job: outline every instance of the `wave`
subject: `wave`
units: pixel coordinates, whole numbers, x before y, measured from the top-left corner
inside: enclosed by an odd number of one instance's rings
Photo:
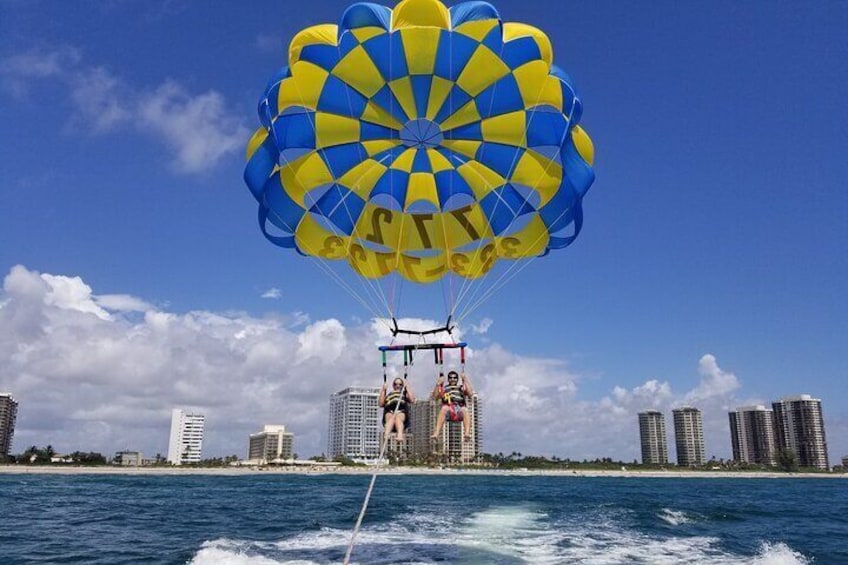
[[[676,526],[693,522],[693,519],[683,511],[678,511],[667,508],[663,508],[657,516],[663,521],[673,526]]]
[[[755,556],[743,555],[725,550],[719,538],[707,536],[666,536],[650,535],[626,526],[614,519],[595,519],[584,514],[557,520],[531,506],[504,506],[490,508],[461,518],[433,511],[409,513],[392,522],[368,525],[360,531],[353,556],[355,562],[372,564],[449,562],[454,563],[490,563],[499,565],[580,563],[609,565],[639,563],[662,565],[692,564],[807,565],[812,561],[783,543],[763,543]],[[272,542],[220,539],[205,542],[191,561],[191,565],[309,565],[341,562],[352,531],[325,527]],[[692,518],[682,512],[664,508],[658,517],[673,525],[690,522]]]
[[[760,553],[751,561],[751,565],[807,565],[813,562],[799,552],[793,550],[784,543],[769,544],[764,542],[761,546]]]

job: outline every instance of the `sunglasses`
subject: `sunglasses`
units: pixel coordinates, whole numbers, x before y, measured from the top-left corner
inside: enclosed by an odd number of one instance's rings
[[[393,386],[398,388],[402,386],[404,384],[401,382],[395,382],[394,381]]]

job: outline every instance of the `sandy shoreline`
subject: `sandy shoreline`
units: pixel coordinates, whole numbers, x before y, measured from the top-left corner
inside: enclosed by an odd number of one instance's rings
[[[187,476],[194,475],[217,476],[286,475],[330,475],[334,474],[353,475],[369,475],[374,471],[374,467],[261,467],[203,468],[152,467],[118,467],[44,466],[0,465],[0,474],[37,474],[90,475]],[[710,471],[586,470],[504,470],[482,469],[444,469],[409,467],[385,467],[380,469],[380,475],[465,475],[512,476],[589,477],[672,478],[737,478],[744,479],[767,478],[807,478],[848,479],[848,474],[830,473],[733,472]]]

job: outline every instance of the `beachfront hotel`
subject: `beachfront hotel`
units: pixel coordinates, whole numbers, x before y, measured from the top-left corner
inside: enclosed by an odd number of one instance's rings
[[[327,441],[327,457],[332,460],[342,455],[355,461],[373,463],[379,458],[381,444],[381,428],[380,419],[382,411],[378,406],[379,388],[361,387],[348,387],[330,396],[328,432]]]
[[[733,412],[729,412],[730,429],[733,455],[733,460],[738,462],[768,465],[776,465],[775,431],[773,410],[761,405],[739,407]]]
[[[682,407],[673,410],[673,415],[678,466],[686,467],[703,465],[706,463],[705,452],[702,415],[699,409],[691,407]]]
[[[205,423],[205,416],[201,414],[191,414],[179,409],[173,409],[168,454],[168,460],[171,464],[176,465],[199,463],[201,459],[202,447]]]
[[[795,452],[799,466],[823,469],[828,469],[829,465],[825,432],[820,400],[806,394],[798,396],[787,397],[772,404],[776,431],[776,448]]]
[[[14,399],[10,393],[0,393],[0,460],[4,460],[9,454],[11,447],[14,434],[16,421],[18,404]]]
[[[638,414],[642,460],[642,464],[668,464],[668,452],[667,439],[664,415],[660,412],[655,410],[649,410]]]
[[[441,401],[428,399],[415,401],[410,412],[412,433],[408,434],[412,459],[425,460],[441,455],[446,463],[459,464],[470,464],[479,462],[482,452],[481,405],[479,397],[475,392],[467,402],[468,413],[471,423],[471,440],[463,443],[463,433],[462,422],[446,422],[441,432],[441,437],[434,443],[430,438],[435,429],[437,417],[442,406]]]
[[[262,465],[275,461],[282,460],[289,460],[293,459],[293,433],[285,431],[285,425],[265,425],[263,431],[249,436],[248,459]]]

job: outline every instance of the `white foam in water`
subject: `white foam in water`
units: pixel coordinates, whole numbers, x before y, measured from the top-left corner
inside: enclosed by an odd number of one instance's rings
[[[360,530],[354,554],[354,562],[385,561],[395,548],[403,547],[420,555],[405,554],[404,563],[432,563],[433,555],[427,553],[427,547],[444,553],[446,547],[456,546],[488,555],[502,555],[509,560],[542,565],[576,562],[587,565],[611,565],[640,563],[655,565],[701,564],[728,565],[809,565],[812,561],[783,543],[764,543],[754,557],[730,553],[722,548],[719,538],[704,536],[650,536],[623,526],[618,515],[577,516],[563,522],[552,522],[547,514],[526,506],[489,508],[458,521],[436,512],[409,513],[397,522],[370,525]],[[323,528],[317,531],[304,532],[272,543],[241,540],[220,539],[204,543],[192,561],[191,565],[309,565],[327,562],[327,551],[344,552],[349,541],[351,530]],[[663,508],[660,518],[674,525],[692,520],[685,513]],[[310,557],[313,552],[319,561],[292,560],[292,551]]]
[[[684,511],[677,511],[667,508],[663,508],[662,511],[658,515],[659,518],[671,525],[676,526],[683,524],[690,523],[693,521]]]
[[[521,559],[534,564],[556,563],[561,560],[556,546],[560,536],[544,521],[548,515],[526,507],[499,507],[473,514],[454,536],[458,545],[469,547],[477,547],[490,552]]]
[[[751,565],[807,565],[812,561],[800,553],[793,550],[785,544],[781,543],[773,544],[763,543],[760,554],[751,561]]]
[[[277,565],[284,562],[253,554],[252,553],[258,544],[245,541],[221,539],[217,540],[204,542],[197,554],[189,563],[193,565]]]

